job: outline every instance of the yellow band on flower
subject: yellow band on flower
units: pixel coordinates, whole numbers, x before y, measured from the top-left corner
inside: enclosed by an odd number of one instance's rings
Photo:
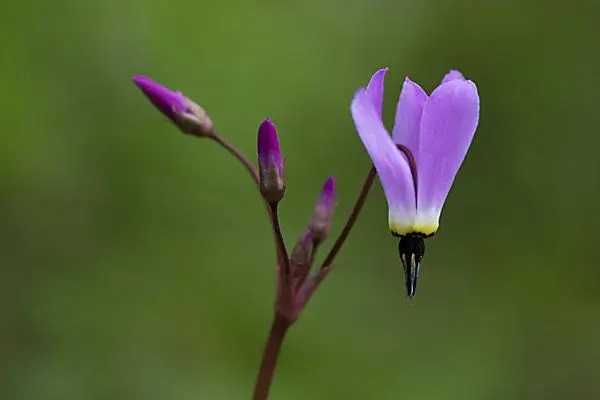
[[[392,233],[398,235],[404,235],[412,233],[418,233],[422,234],[426,236],[432,236],[437,230],[440,224],[415,224],[408,226],[390,222],[389,226]]]

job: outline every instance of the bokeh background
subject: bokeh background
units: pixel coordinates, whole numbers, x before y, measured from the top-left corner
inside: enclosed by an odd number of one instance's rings
[[[387,230],[385,202],[378,182],[331,274],[287,338],[272,390],[272,399],[596,399],[600,397],[600,274],[598,269],[600,105],[600,4],[596,1],[398,1],[386,0],[222,1],[158,0],[56,1],[33,0],[3,4],[0,20],[0,88],[0,399],[55,399],[249,399],[271,316],[274,287],[273,244],[262,204],[245,171],[215,144],[182,135],[151,107],[131,83],[131,76],[141,72],[185,93],[208,109],[220,132],[253,158],[258,124],[266,115],[276,122],[287,159],[288,191],[281,208],[283,229],[289,246],[303,230],[325,176],[336,175],[339,193],[334,232],[342,227],[370,165],[348,113],[351,96],[379,67],[388,66],[384,112],[390,128],[401,83],[407,75],[431,91],[450,68],[458,68],[477,83],[482,100],[479,130],[444,210],[440,233],[429,242],[417,297],[411,304],[405,297],[396,243]]]

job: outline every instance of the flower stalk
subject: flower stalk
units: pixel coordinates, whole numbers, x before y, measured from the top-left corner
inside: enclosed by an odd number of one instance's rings
[[[264,352],[261,362],[256,382],[252,399],[255,400],[263,400],[268,398],[269,393],[274,374],[281,349],[283,343],[291,323],[281,316],[276,313],[271,325]]]
[[[208,138],[229,152],[248,172],[264,201],[272,231],[276,249],[277,279],[274,313],[256,381],[253,396],[253,400],[267,400],[281,349],[289,329],[296,321],[319,285],[332,269],[333,262],[345,242],[359,215],[376,175],[375,169],[371,168],[353,208],[343,228],[321,266],[311,276],[311,271],[317,251],[330,233],[335,204],[336,192],[334,177],[327,178],[317,199],[313,213],[302,236],[298,239],[292,253],[288,255],[279,219],[279,206],[284,197],[286,186],[285,171],[276,127],[268,118],[259,125],[257,140],[257,155],[258,167],[236,147],[224,138],[214,129],[212,120],[203,108],[178,92],[174,92],[146,77],[136,76],[133,81],[155,107],[183,132],[201,138]]]

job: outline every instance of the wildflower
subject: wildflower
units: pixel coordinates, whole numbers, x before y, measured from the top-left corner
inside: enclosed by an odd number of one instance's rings
[[[352,115],[359,135],[374,164],[381,182],[389,208],[389,226],[393,235],[399,237],[399,252],[405,273],[405,283],[408,296],[412,297],[415,293],[420,264],[425,250],[424,239],[434,234],[438,229],[440,216],[444,203],[469,147],[477,126],[479,117],[479,99],[477,89],[473,82],[464,78],[459,71],[450,71],[429,97],[421,87],[407,78],[404,82],[397,108],[394,127],[391,138],[383,125],[381,114],[385,75],[388,69],[381,69],[374,74],[367,87],[358,90],[351,104]]]
[[[180,92],[175,92],[170,90],[147,77],[139,75],[133,78],[133,82],[139,88],[155,107],[174,123],[182,132],[192,134],[198,136],[207,136],[211,134],[213,126],[212,121],[204,109],[197,104],[187,98]]]
[[[283,159],[282,160],[278,137],[275,125],[269,119],[265,119],[258,128],[257,149],[259,169],[259,184],[261,193],[265,199],[271,204],[275,204],[282,199],[286,189]]]
[[[335,179],[332,177],[328,177],[317,200],[313,214],[309,223],[309,230],[312,232],[313,240],[318,243],[322,242],[326,238],[330,231],[335,204],[335,197],[336,193],[335,186]]]

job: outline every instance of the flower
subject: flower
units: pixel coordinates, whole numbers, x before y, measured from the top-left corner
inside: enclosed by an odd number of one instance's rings
[[[335,199],[336,195],[335,180],[333,176],[328,177],[323,186],[320,194],[316,202],[315,208],[309,224],[309,230],[312,232],[313,238],[316,242],[322,242],[327,236],[331,228],[332,219],[335,206]]]
[[[464,78],[460,72],[453,70],[446,74],[441,84],[428,96],[419,85],[406,78],[398,102],[394,126],[391,138],[384,126],[381,115],[385,75],[388,69],[381,69],[374,74],[367,87],[357,90],[351,105],[352,115],[359,135],[377,170],[388,204],[390,229],[393,234],[400,237],[399,250],[406,274],[406,285],[408,294],[411,298],[415,292],[419,266],[424,253],[424,238],[433,235],[437,230],[442,209],[455,177],[463,161],[477,127],[479,116],[479,100],[476,84]]]
[[[284,169],[284,164],[281,155],[278,137],[275,125],[269,119],[265,119],[259,126],[257,140],[257,150],[259,170],[259,184],[261,193],[265,199],[271,204],[279,202],[283,197],[286,187]]]
[[[188,133],[200,136],[208,136],[212,131],[213,124],[210,118],[204,109],[197,104],[187,98],[180,92],[174,92],[145,76],[139,75],[133,77],[133,82],[144,94],[157,109],[179,127],[184,133]]]

